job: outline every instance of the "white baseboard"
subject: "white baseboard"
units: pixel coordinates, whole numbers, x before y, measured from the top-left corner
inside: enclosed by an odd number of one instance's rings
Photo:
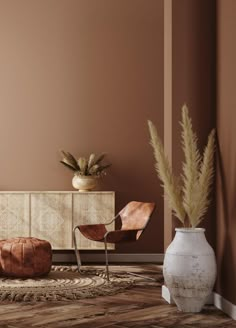
[[[215,307],[216,307],[221,310],[228,315],[234,320],[236,320],[236,305],[232,304],[232,303],[225,299],[220,295],[218,293],[214,293],[214,303]]]
[[[109,263],[144,263],[154,263],[161,264],[163,263],[164,255],[162,254],[155,254],[153,253],[145,254],[139,253],[141,254],[110,254],[108,255],[109,261]],[[85,254],[81,253],[81,261],[87,263],[104,263],[105,259],[105,254],[100,254],[102,253],[96,254],[97,253]],[[61,262],[68,263],[76,263],[75,253],[61,254],[54,253],[52,259],[53,263],[57,263]]]
[[[236,320],[236,305],[233,304],[225,299],[220,295],[214,292],[209,296],[209,297],[206,304],[214,304],[214,306],[222,311],[232,318],[234,320]],[[162,287],[162,298],[163,298],[170,304],[175,304],[175,303],[171,296],[168,288],[164,285]]]

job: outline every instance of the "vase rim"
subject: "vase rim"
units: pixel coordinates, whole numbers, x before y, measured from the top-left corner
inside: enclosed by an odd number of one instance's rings
[[[183,232],[192,233],[196,233],[205,232],[205,228],[175,228],[175,231],[178,232]]]
[[[92,175],[94,176],[90,175],[85,176],[87,175],[80,175],[75,173],[74,176],[77,177],[84,179],[92,179],[90,178],[95,179],[99,178],[99,176]]]

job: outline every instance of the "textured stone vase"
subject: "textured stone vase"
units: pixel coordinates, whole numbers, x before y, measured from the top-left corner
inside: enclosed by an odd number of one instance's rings
[[[174,239],[167,249],[165,255],[163,269],[163,273],[166,285],[179,310],[185,312],[200,312],[206,302],[208,297],[211,293],[216,279],[216,263],[214,251],[205,238],[205,229],[201,228],[176,228],[176,234]]]
[[[73,180],[72,178],[72,183],[73,187],[79,191],[80,192],[85,192],[93,190],[97,187],[98,181],[98,177],[92,176],[84,176],[74,175]]]

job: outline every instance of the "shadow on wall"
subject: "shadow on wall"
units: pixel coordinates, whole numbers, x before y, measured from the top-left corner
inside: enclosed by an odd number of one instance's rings
[[[223,296],[228,298],[228,294],[230,294],[233,286],[231,277],[235,278],[236,274],[235,270],[235,266],[233,262],[233,253],[232,236],[230,232],[231,231],[230,222],[229,209],[231,205],[229,202],[229,196],[227,191],[226,178],[226,173],[223,166],[223,162],[220,149],[218,137],[217,139],[217,150],[216,155],[218,171],[218,176],[220,188],[217,189],[218,193],[218,202],[220,199],[221,207],[223,208],[220,208],[222,216],[222,222],[219,222],[220,219],[218,219],[218,223],[223,226],[223,231],[220,232],[224,234],[220,237],[223,241],[222,245],[222,249],[220,250],[220,254],[217,254],[218,270],[218,284],[220,287],[219,293],[224,292]],[[217,234],[219,239],[219,229],[217,226]],[[236,180],[234,181],[234,185],[236,189]],[[235,195],[236,194],[236,190],[232,193]]]

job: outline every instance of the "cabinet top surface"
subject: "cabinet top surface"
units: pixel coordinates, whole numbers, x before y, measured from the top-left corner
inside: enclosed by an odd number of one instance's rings
[[[38,193],[42,194],[44,193],[46,194],[51,193],[55,194],[60,193],[78,194],[107,194],[116,193],[113,191],[91,191],[87,192],[71,191],[0,191],[0,194],[16,194],[20,193],[25,194],[29,193],[31,194]]]

